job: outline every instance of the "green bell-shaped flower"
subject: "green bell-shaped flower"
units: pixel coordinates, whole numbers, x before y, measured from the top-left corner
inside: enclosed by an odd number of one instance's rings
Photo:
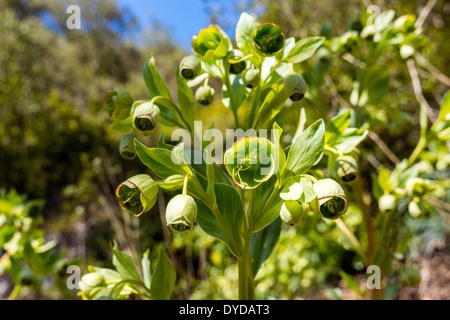
[[[359,174],[359,172],[356,160],[351,156],[339,156],[336,161],[335,164],[335,169],[336,173],[339,178],[340,181],[344,183],[349,183],[353,182],[358,178]]]
[[[211,104],[214,100],[215,96],[215,89],[207,85],[205,85],[198,88],[195,94],[195,97],[196,101],[202,105],[206,106]]]
[[[134,139],[138,138],[135,134],[129,133],[125,135],[124,136],[121,141],[119,147],[119,152],[121,156],[125,159],[131,160],[135,158],[137,155],[134,144]]]
[[[171,230],[178,232],[182,232],[190,230],[193,228],[197,217],[197,205],[194,199],[189,195],[180,194],[171,199],[168,204],[166,210],[166,221]]]
[[[287,224],[292,226],[300,222],[303,216],[304,212],[302,205],[297,201],[285,201],[282,205],[281,209],[280,210],[280,217],[283,222]]]
[[[281,29],[278,25],[271,23],[263,23],[251,32],[251,36],[253,43],[255,49],[257,53],[263,56],[273,56],[280,52],[284,49],[285,41],[285,36]]]
[[[327,178],[325,179],[319,180],[313,184],[313,189],[317,196],[316,201],[311,203],[313,210],[324,218],[333,220],[337,219],[347,212],[348,205],[348,201],[346,197],[343,188],[335,180]]]
[[[242,52],[234,49],[229,51],[225,59],[225,66],[231,74],[239,75],[240,74],[245,70],[247,65],[245,60],[243,60],[244,56]]]
[[[108,115],[111,117],[114,122],[120,122],[130,117],[130,113],[134,100],[130,94],[125,90],[118,88],[107,92],[104,99],[104,104],[107,110]]]
[[[242,77],[244,85],[248,88],[252,89],[258,85],[260,81],[260,72],[259,70],[254,68],[250,68],[245,71]]]
[[[190,55],[185,57],[181,60],[179,67],[180,73],[183,78],[187,80],[192,80],[198,76],[201,71],[202,68],[200,59],[196,56],[194,55]]]
[[[318,49],[317,53],[317,57],[320,62],[324,64],[328,63],[331,59],[332,59],[330,50],[329,49],[325,47],[322,47]]]
[[[134,107],[133,117],[132,122],[133,126],[137,131],[142,133],[142,134],[146,135],[152,132],[158,124],[160,115],[160,109],[156,105],[149,101],[144,102],[139,102],[139,104]]]
[[[149,176],[145,174],[140,174],[130,178],[118,186],[116,190],[116,195],[122,208],[135,216],[139,216],[144,213],[149,211],[155,204],[157,200],[157,194],[159,190],[158,184]]]
[[[390,194],[385,194],[381,196],[378,201],[379,208],[381,212],[391,212],[395,210],[396,204],[396,199],[394,195]]]
[[[430,189],[428,183],[424,179],[416,177],[407,180],[406,185],[406,190],[409,196],[414,197],[423,197]]]
[[[246,137],[239,140],[225,153],[224,158],[225,167],[232,178],[237,185],[244,189],[253,189],[269,179],[275,172],[275,163],[273,151],[275,148],[273,144],[267,139],[255,137]]]
[[[198,55],[202,59],[207,60],[220,59],[225,58],[229,50],[230,45],[230,41],[228,37],[224,31],[215,25],[212,25],[207,28],[201,30],[198,35],[193,38],[192,43],[192,49],[194,53]]]
[[[409,202],[408,206],[408,210],[411,216],[415,217],[416,218],[420,216],[423,212],[419,205],[419,200],[418,198],[414,198],[413,200]]]
[[[285,79],[284,85],[284,89],[289,98],[292,102],[297,102],[301,100],[304,96],[307,88],[306,83],[304,80],[300,75],[296,74],[289,74]]]
[[[341,46],[343,47],[345,51],[350,53],[354,51],[359,45],[359,42],[358,33],[354,31],[349,31],[342,35],[340,39]]]

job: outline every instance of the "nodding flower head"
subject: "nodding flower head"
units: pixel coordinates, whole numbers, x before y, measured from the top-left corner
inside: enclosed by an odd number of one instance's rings
[[[269,179],[275,173],[274,146],[269,140],[263,138],[253,137],[246,137],[239,140],[225,153],[224,160],[225,166],[235,183],[240,187],[244,189],[253,189]]]
[[[234,49],[229,51],[225,59],[225,67],[228,68],[228,71],[233,74],[238,75],[242,73],[246,68],[247,65],[242,52]]]
[[[425,180],[421,178],[415,177],[407,180],[406,185],[406,190],[409,196],[414,197],[421,197],[425,195],[430,189],[430,188],[426,180]]]
[[[359,42],[358,33],[354,31],[348,31],[342,36],[340,40],[341,44],[345,51],[349,52],[349,53],[353,52],[355,48],[359,46]]]
[[[388,213],[394,211],[396,206],[396,199],[394,195],[390,194],[384,194],[379,198],[378,203],[380,211]]]
[[[182,232],[187,231],[192,229],[195,223],[197,216],[197,206],[195,200],[189,195],[179,194],[170,200],[167,206],[166,211],[166,218],[167,224],[170,228],[172,230],[176,232]]]
[[[207,85],[205,85],[198,88],[195,94],[195,97],[196,101],[202,105],[206,106],[211,104],[214,100],[215,96],[215,89]]]
[[[126,91],[117,87],[116,89],[107,92],[104,99],[104,104],[107,110],[108,114],[113,120],[113,121],[118,122],[124,120],[129,117],[132,105],[134,101],[131,95]]]
[[[245,71],[243,75],[243,80],[244,84],[246,87],[251,89],[255,87],[259,84],[260,78],[260,73],[258,69],[254,68],[250,68]]]
[[[125,134],[121,141],[119,147],[119,152],[121,156],[125,159],[131,160],[135,158],[137,154],[135,148],[134,143],[134,139],[138,139],[136,135],[131,133]]]
[[[281,29],[278,25],[271,23],[263,23],[251,32],[251,37],[253,41],[254,48],[255,48],[257,53],[263,56],[273,56],[280,52],[284,49],[285,41],[285,36]]]
[[[154,130],[157,125],[159,121],[160,113],[160,109],[156,105],[149,101],[145,102],[142,102],[134,108],[133,117],[132,123],[134,128],[139,132],[144,134],[148,134]]]
[[[339,157],[338,157],[335,163],[335,169],[336,173],[339,178],[340,181],[344,183],[350,183],[354,181],[358,178],[359,174],[357,163],[355,159],[351,156],[341,156]]]
[[[283,222],[287,224],[292,226],[298,223],[299,223],[303,216],[304,212],[302,205],[297,201],[285,201],[282,205],[280,212],[280,217]]]
[[[212,25],[209,27],[201,30],[198,35],[193,38],[192,43],[192,49],[194,53],[202,59],[208,60],[215,59],[220,59],[225,58],[228,52],[230,45],[230,40],[222,29],[215,25]]]
[[[324,218],[333,220],[337,219],[347,212],[348,205],[348,201],[345,195],[343,188],[334,180],[328,178],[320,180],[314,183],[313,188],[316,194],[317,198],[315,205],[316,205],[315,211],[320,214]]]
[[[198,76],[201,71],[201,62],[199,58],[194,55],[190,55],[185,57],[181,60],[179,67],[180,73],[183,78],[187,80],[192,80]]]
[[[140,174],[130,178],[118,186],[116,193],[119,203],[122,208],[135,216],[139,216],[144,213],[149,211],[153,207],[156,202],[159,188],[157,183],[149,176],[144,174]]]
[[[325,47],[321,47],[317,52],[317,56],[319,61],[324,64],[328,63],[332,58],[331,59],[331,54],[329,49]]]
[[[298,101],[302,100],[306,92],[307,87],[305,82],[304,80],[300,75],[296,74],[290,74],[285,78],[284,87],[285,92],[288,94],[290,100],[294,102],[298,102]]]

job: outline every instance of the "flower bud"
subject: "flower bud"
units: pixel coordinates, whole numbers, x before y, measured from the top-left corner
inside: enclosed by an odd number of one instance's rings
[[[198,88],[195,94],[196,101],[202,105],[206,106],[211,104],[214,100],[215,96],[215,90],[211,87],[207,85],[206,86],[202,86]]]
[[[329,50],[330,49],[324,48],[326,47],[321,47],[317,52],[317,56],[319,61],[324,64],[328,63],[331,59],[331,54]]]
[[[134,139],[135,139],[139,138],[134,134],[130,133],[124,136],[121,141],[119,147],[119,151],[121,156],[125,159],[131,160],[135,158],[137,154],[134,145]]]
[[[129,117],[131,108],[134,101],[131,95],[126,91],[117,87],[116,89],[107,92],[104,99],[104,104],[107,110],[108,114],[115,122],[119,122]]]
[[[186,195],[180,194],[171,199],[168,204],[166,210],[166,218],[167,224],[172,231],[179,232],[187,231],[192,229],[195,223],[197,216],[197,206],[195,200],[190,195]]]
[[[35,278],[32,271],[28,269],[26,269],[22,271],[20,275],[20,284],[23,286],[32,286],[35,282]]]
[[[144,174],[140,174],[130,178],[121,184],[119,186],[116,191],[116,195],[122,208],[135,216],[139,216],[148,211],[155,205],[159,188],[157,183],[149,176]]]
[[[159,121],[160,109],[154,104],[150,102],[143,102],[137,106],[134,110],[133,115],[133,127],[138,131],[144,134],[150,133],[157,125]]]
[[[251,89],[255,87],[259,84],[260,78],[260,73],[258,69],[252,68],[247,70],[246,70],[243,75],[243,82],[246,87]]]
[[[333,220],[337,219],[347,212],[348,205],[348,201],[345,195],[343,188],[335,181],[328,178],[317,181],[313,186],[314,191],[317,197],[314,210],[318,213],[324,218]]]
[[[301,100],[304,96],[306,92],[306,84],[304,80],[300,75],[296,74],[291,74],[285,78],[284,88],[285,92],[289,95],[289,99],[293,102],[297,102]]]
[[[241,59],[245,57],[244,56],[242,52],[238,50],[230,50],[226,57],[225,66],[229,71],[232,75],[233,74],[237,75],[241,73],[245,70],[247,65],[245,60]]]
[[[414,32],[415,30],[416,17],[412,14],[409,14],[401,16],[395,20],[393,26],[394,30],[401,32],[408,33]]]
[[[102,287],[106,285],[105,279],[101,273],[93,272],[92,273],[88,273],[82,276],[79,283],[80,290],[84,292],[86,291],[90,291],[95,288],[100,287]]]
[[[264,23],[254,29],[251,33],[251,37],[253,41],[254,48],[256,49],[257,53],[263,56],[273,56],[280,52],[284,49],[285,41],[285,36],[279,26],[275,24],[271,23]]]
[[[283,222],[287,224],[292,226],[298,223],[302,218],[304,213],[302,205],[297,201],[285,201],[282,205],[280,212],[280,216]]]
[[[230,41],[225,32],[215,25],[212,25],[209,27],[201,30],[198,35],[193,38],[192,43],[192,51],[200,57],[207,60],[214,59],[219,59],[223,58],[227,55],[230,45]]]
[[[394,195],[389,194],[385,194],[381,196],[378,201],[379,208],[381,212],[391,212],[395,210],[396,204],[396,199]]]
[[[414,201],[410,201],[408,206],[408,210],[411,216],[415,217],[415,218],[419,217],[422,213],[422,209],[419,206],[418,202],[419,202],[417,198],[416,198],[412,200]]]
[[[194,55],[190,55],[185,57],[181,60],[179,68],[181,76],[185,79],[188,80],[192,80],[198,76],[198,75],[201,71],[201,62],[199,58]]]
[[[344,183],[350,183],[354,181],[358,178],[359,175],[358,168],[356,161],[352,156],[342,156],[338,157],[335,163],[335,169],[336,173],[340,180]]]
[[[173,175],[168,177],[164,180],[160,180],[158,181],[158,185],[161,189],[173,191],[182,188],[184,183],[185,177],[184,175]]]
[[[348,32],[347,32],[341,37],[340,41],[345,51],[349,52],[353,52],[353,51],[359,44],[359,39],[357,33],[358,32],[352,31]]]

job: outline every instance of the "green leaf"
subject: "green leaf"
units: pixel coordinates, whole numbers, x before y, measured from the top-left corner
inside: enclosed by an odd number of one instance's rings
[[[363,106],[369,103],[374,103],[382,101],[386,96],[388,92],[389,86],[389,82],[390,70],[385,66],[375,65],[366,69],[362,69],[360,73],[358,90],[359,96],[358,105]]]
[[[258,271],[262,265],[270,256],[274,248],[278,241],[280,235],[281,229],[281,219],[277,217],[272,223],[262,230],[254,234],[252,239],[250,251],[251,259],[252,263],[253,275],[256,276]]]
[[[317,162],[321,155],[324,147],[324,140],[325,128],[324,121],[321,119],[314,123],[299,135],[290,149],[288,155],[286,165],[286,170],[295,174],[300,174],[305,172]]]
[[[185,154],[184,149],[184,143],[181,143],[174,147],[171,152],[172,154],[172,162],[173,162],[178,165],[184,170],[186,174],[192,176],[193,174],[188,164],[188,159]]]
[[[324,37],[312,37],[306,38],[301,40],[296,43],[289,53],[284,59],[285,62],[294,63],[298,63],[306,60],[311,57],[314,53],[322,44],[325,39]]]
[[[450,89],[449,91],[448,89],[443,98],[440,110],[438,121],[450,120],[450,115],[449,117],[450,111]]]
[[[333,146],[340,136],[348,127],[350,123],[352,112],[351,108],[350,109],[334,117],[326,124],[325,133],[325,144]]]
[[[215,183],[215,192],[217,204],[216,216],[202,201],[197,201],[198,211],[197,222],[206,233],[226,243],[233,255],[240,256],[242,251],[243,243],[241,226],[243,225],[244,214],[242,202],[240,196],[234,188],[224,184],[219,183]]]
[[[131,280],[142,281],[132,259],[129,255],[121,251],[119,251],[116,243],[115,242],[112,248],[114,254],[112,262],[118,272],[123,280]]]
[[[165,251],[161,246],[155,265],[155,269],[152,275],[151,280],[151,284],[150,289],[151,295],[154,300],[169,300],[176,282],[176,273],[175,269]]]
[[[149,258],[149,249],[147,249],[144,253],[141,262],[142,272],[143,276],[144,284],[146,287],[146,288],[150,289],[151,285],[151,271],[150,266],[151,264]]]
[[[343,279],[349,289],[355,292],[360,295],[362,294],[361,290],[358,283],[352,276],[348,274],[343,271],[339,271],[340,274],[342,279]]]
[[[162,96],[171,100],[172,100],[171,94],[169,89],[167,85],[162,77],[158,71],[156,70],[154,57],[152,56],[146,63],[143,71],[144,75],[144,80],[151,96],[151,97]]]
[[[289,97],[284,88],[284,84],[280,84],[282,85],[277,85],[271,88],[270,92],[266,95],[264,101],[259,109],[256,114],[256,118],[253,122],[253,126],[256,128],[264,128],[266,124],[270,123],[276,116],[281,110]]]
[[[19,260],[12,257],[10,257],[10,264],[11,262],[10,272],[11,280],[13,281],[14,285],[21,285],[21,276],[22,268],[21,264]]]
[[[387,168],[383,167],[381,167],[379,172],[377,180],[380,187],[385,193],[388,193],[390,190],[390,176],[389,171]]]
[[[246,55],[252,53],[252,44],[251,33],[254,29],[258,27],[259,23],[257,22],[255,18],[245,12],[244,11],[241,15],[239,20],[236,26],[236,41],[237,45],[242,52]]]
[[[173,175],[185,175],[186,171],[179,165],[175,164],[172,159],[172,152],[166,149],[156,148],[149,148],[145,146],[139,141],[135,140],[135,148],[138,155],[142,162],[149,168],[155,172],[161,179],[165,179]]]
[[[238,109],[246,99],[248,95],[247,90],[243,83],[242,78],[243,77],[239,76],[232,75],[230,76],[232,95],[233,93],[234,108]],[[226,85],[224,83],[222,90],[222,101],[224,105],[228,108],[231,108],[231,102],[229,93]]]
[[[157,142],[157,147],[160,148],[170,150],[170,151],[173,150],[174,146],[170,144],[165,143],[164,139],[165,135],[165,133],[162,133]]]
[[[286,156],[280,144],[281,135],[283,131],[280,126],[276,123],[275,122],[273,126],[273,130],[274,138],[273,136],[274,146],[275,161],[276,169],[275,167],[276,175],[280,180],[282,176],[285,168],[286,162]]]
[[[336,142],[334,146],[340,153],[344,154],[353,152],[356,147],[364,140],[368,133],[368,131],[363,129],[347,128],[339,138]]]
[[[178,68],[176,73],[177,87],[177,99],[179,106],[181,112],[188,123],[193,129],[194,125],[195,113],[195,108],[194,97],[191,89],[188,85],[186,80],[180,76],[180,73]]]

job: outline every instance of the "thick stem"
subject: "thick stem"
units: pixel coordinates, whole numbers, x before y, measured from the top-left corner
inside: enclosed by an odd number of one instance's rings
[[[254,291],[254,275],[253,275],[251,259],[250,252],[251,241],[253,236],[253,232],[249,231],[245,240],[244,247],[242,255],[238,259],[239,284],[239,300],[252,300],[255,298]]]

